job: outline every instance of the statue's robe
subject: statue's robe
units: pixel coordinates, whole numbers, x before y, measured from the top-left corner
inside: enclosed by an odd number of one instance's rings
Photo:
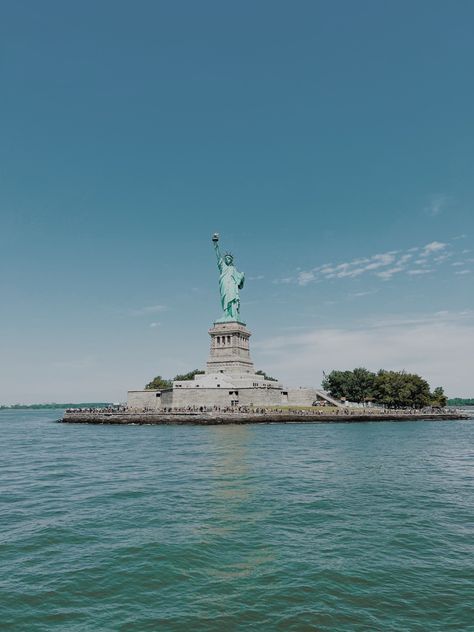
[[[238,290],[243,288],[244,284],[244,274],[237,271],[237,270],[233,264],[229,265],[226,264],[223,258],[221,258],[218,263],[220,273],[219,284],[222,307],[224,312],[226,312],[231,303],[239,300],[239,294]]]

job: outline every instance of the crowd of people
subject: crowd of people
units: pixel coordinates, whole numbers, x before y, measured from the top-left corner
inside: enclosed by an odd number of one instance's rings
[[[79,407],[69,408],[66,409],[66,413],[105,413],[123,413],[130,412],[126,405],[112,405],[107,407],[89,407],[83,408]]]

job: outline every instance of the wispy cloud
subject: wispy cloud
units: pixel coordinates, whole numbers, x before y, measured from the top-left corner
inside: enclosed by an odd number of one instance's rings
[[[149,326],[151,328],[155,328],[161,326],[161,323],[159,322],[151,322]]]
[[[142,316],[149,315],[166,311],[167,306],[159,304],[155,305],[146,306],[139,308],[129,310],[129,314],[133,316]]]
[[[402,265],[398,265],[393,267],[392,267],[377,273],[378,277],[384,280],[388,280],[392,278],[394,275],[404,271],[406,266]]]
[[[368,296],[373,294],[377,292],[379,290],[374,289],[373,290],[361,291],[353,292],[349,294],[349,298],[358,298]]]
[[[450,197],[444,194],[434,194],[431,198],[428,204],[424,209],[425,213],[431,217],[435,217],[441,214],[447,207],[450,201]]]
[[[433,253],[441,251],[446,249],[447,245],[448,244],[436,241],[434,241],[422,247],[420,256],[422,257],[426,257]]]
[[[419,268],[417,269],[407,270],[407,274],[413,276],[421,275],[425,274],[429,274],[435,271],[434,270],[433,268]]]
[[[452,243],[433,241],[422,246],[418,246],[403,250],[394,250],[382,253],[378,253],[367,257],[357,258],[347,262],[337,263],[326,263],[307,270],[298,270],[294,276],[289,276],[276,280],[277,283],[295,283],[301,286],[336,279],[352,279],[367,275],[374,276],[383,281],[388,281],[397,275],[404,274],[414,277],[433,273],[444,263],[449,261],[455,254],[458,258],[460,253],[454,251]],[[467,265],[469,261],[462,261],[461,265]]]

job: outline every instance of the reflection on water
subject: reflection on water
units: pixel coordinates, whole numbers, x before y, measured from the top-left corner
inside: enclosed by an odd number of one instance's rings
[[[228,427],[211,427],[211,439],[215,447],[215,459],[212,467],[216,498],[223,499],[222,508],[230,514],[238,510],[239,504],[247,499],[255,491],[251,484],[251,472],[248,461],[251,456],[251,446],[247,445],[251,442],[252,430],[249,426],[235,425]]]
[[[269,517],[269,511],[261,509],[255,499],[259,494],[259,479],[253,473],[252,443],[254,436],[254,426],[235,425],[227,427],[210,427],[210,439],[214,447],[215,459],[211,466],[213,474],[214,518],[212,525],[202,525],[202,529],[208,533],[228,540],[232,554],[219,561],[218,567],[209,569],[209,575],[220,579],[243,578],[256,571],[257,567],[274,561],[274,554],[264,542],[264,526]]]

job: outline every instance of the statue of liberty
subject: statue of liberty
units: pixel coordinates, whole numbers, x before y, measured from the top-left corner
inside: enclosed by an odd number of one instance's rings
[[[218,244],[219,236],[216,232],[212,238],[217,259],[217,264],[220,272],[219,285],[222,308],[224,313],[223,317],[215,322],[220,322],[235,321],[240,322],[240,305],[239,290],[243,288],[245,276],[243,272],[238,272],[233,263],[233,254],[226,252],[222,258]]]

